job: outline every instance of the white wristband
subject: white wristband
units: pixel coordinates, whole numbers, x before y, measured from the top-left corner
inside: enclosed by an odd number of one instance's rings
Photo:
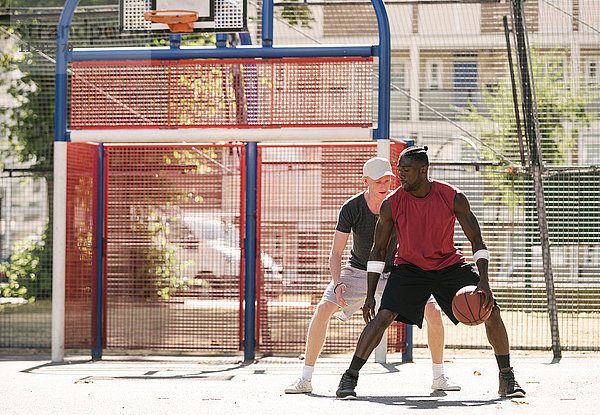
[[[479,259],[485,259],[489,261],[490,256],[489,253],[486,249],[480,249],[473,254],[473,259],[475,263],[476,264]]]
[[[367,264],[367,272],[371,272],[380,274],[383,273],[385,266],[385,262],[381,261],[368,261]]]

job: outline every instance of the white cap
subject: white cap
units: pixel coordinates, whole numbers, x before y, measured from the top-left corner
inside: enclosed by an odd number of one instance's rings
[[[387,175],[395,176],[392,170],[390,162],[386,159],[381,157],[375,157],[370,159],[364,164],[363,169],[363,176],[368,177],[374,180],[377,180]]]

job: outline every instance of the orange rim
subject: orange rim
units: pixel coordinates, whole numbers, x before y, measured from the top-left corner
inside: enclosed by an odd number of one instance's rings
[[[193,23],[198,20],[197,13],[198,12],[186,10],[156,10],[152,11],[144,12],[144,19],[157,23],[167,24],[171,32],[193,32]]]

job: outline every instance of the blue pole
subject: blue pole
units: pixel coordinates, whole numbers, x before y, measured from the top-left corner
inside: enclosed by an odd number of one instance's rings
[[[219,48],[227,47],[227,43],[228,35],[227,33],[217,33],[216,36],[216,47]]]
[[[402,362],[413,362],[413,325],[409,324],[405,324],[405,350],[402,355]],[[411,139],[407,139],[405,141],[406,149],[415,145],[415,141]]]
[[[378,126],[375,135],[375,139],[390,139],[390,82],[391,60],[391,49],[389,20],[383,0],[371,0],[377,18],[379,35],[379,46],[378,50],[379,64],[378,103]]]
[[[96,343],[91,352],[93,360],[102,359],[103,345],[103,327],[104,303],[103,299],[104,295],[104,248],[104,181],[104,146],[100,143],[98,151],[98,167],[97,171],[98,175],[97,180],[97,213],[96,236],[96,323],[95,331],[96,333]]]
[[[257,177],[258,163],[257,142],[247,142],[246,147],[246,214],[245,222],[246,226],[244,248],[245,246],[245,283],[244,302],[245,306],[244,311],[244,357],[246,361],[254,359],[256,342],[255,340],[256,288],[256,268],[257,246],[256,221],[257,215]]]
[[[169,34],[169,45],[171,49],[180,49],[181,43],[181,34],[177,33],[173,33]]]
[[[262,9],[262,29],[261,33],[262,37],[262,47],[272,47],[273,43],[273,11],[274,7],[273,0],[263,0]]]
[[[55,141],[68,141],[67,128],[67,91],[68,85],[67,68],[69,52],[68,47],[69,29],[74,12],[80,0],[67,0],[61,14],[57,31],[57,46],[55,76]]]
[[[230,58],[263,58],[267,59],[313,57],[366,57],[375,56],[377,47],[365,45],[363,46],[325,46],[303,47],[269,47],[243,46],[234,48],[214,47],[176,49],[164,48],[131,48],[115,50],[98,48],[81,50],[74,50],[71,54],[72,61],[123,60],[162,60]]]
[[[402,362],[413,362],[413,325],[409,324],[405,324],[405,350],[402,354]]]

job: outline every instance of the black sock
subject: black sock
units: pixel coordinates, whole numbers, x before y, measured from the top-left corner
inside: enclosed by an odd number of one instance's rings
[[[360,358],[355,355],[354,355],[349,368],[351,370],[355,370],[358,372],[363,367],[367,360]]]
[[[495,355],[497,362],[498,366],[500,370],[507,367],[510,367],[510,355],[508,354],[506,355]]]

